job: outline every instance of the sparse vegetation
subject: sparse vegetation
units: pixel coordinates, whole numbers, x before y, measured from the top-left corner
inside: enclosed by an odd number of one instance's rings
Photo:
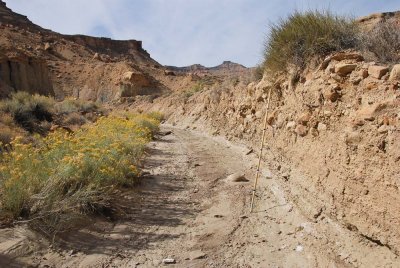
[[[67,99],[61,102],[56,102],[52,97],[48,97],[35,94],[35,95],[20,91],[12,94],[9,99],[0,100],[0,110],[1,114],[0,119],[1,140],[3,144],[7,144],[12,139],[18,135],[22,135],[23,130],[33,133],[37,133],[44,135],[49,131],[53,123],[64,125],[82,125],[90,121],[95,121],[97,114],[102,114],[106,112],[96,103],[81,100]]]
[[[391,63],[400,61],[400,26],[394,22],[389,20],[390,21],[386,21],[378,23],[372,30],[362,34],[360,40],[360,48],[366,53],[373,53],[373,60],[377,60],[381,62],[389,62]]]
[[[191,88],[185,91],[184,94],[185,97],[188,98],[195,94],[196,93],[202,91],[204,87],[204,84],[201,80],[199,81]]]
[[[61,130],[51,133],[47,137],[39,139],[35,144],[29,144],[22,142],[20,138],[13,140],[7,151],[0,155],[0,218],[26,219],[33,226],[49,233],[65,230],[77,223],[77,219],[83,219],[87,214],[100,213],[112,206],[113,193],[120,187],[131,186],[135,184],[140,173],[138,166],[144,151],[144,147],[158,128],[159,116],[141,114],[122,118],[114,116],[100,118],[96,123],[87,126],[72,134]]]
[[[68,98],[60,102],[55,104],[55,109],[58,114],[67,114],[77,112],[86,113],[98,111],[98,110],[102,108],[97,103],[90,101],[77,100],[72,98]]]
[[[267,69],[274,72],[279,71],[284,71],[288,66],[293,65],[302,68],[311,57],[320,57],[332,52],[355,47],[357,43],[358,29],[352,19],[335,15],[327,11],[323,12],[317,11],[308,11],[303,13],[299,12],[295,12],[286,19],[282,19],[277,23],[271,25],[270,30],[270,36],[265,46],[264,56],[265,60],[264,64]]]

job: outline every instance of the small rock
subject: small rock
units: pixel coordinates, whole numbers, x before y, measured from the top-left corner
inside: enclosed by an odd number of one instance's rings
[[[298,245],[297,247],[296,245],[295,251],[298,252],[302,252],[304,249],[304,247],[300,245]]]
[[[388,131],[388,126],[387,125],[383,125],[378,128],[378,132],[382,134],[385,133],[389,132]]]
[[[309,122],[311,118],[311,113],[309,112],[303,112],[299,117],[297,121],[298,123],[303,125],[307,125],[308,121]]]
[[[381,79],[389,70],[389,68],[384,66],[370,66],[368,69],[368,74],[372,77],[376,78],[377,79]]]
[[[44,50],[47,51],[51,50],[51,46],[47,41],[44,46]]]
[[[241,219],[245,219],[249,217],[245,215],[241,215],[240,217]]]
[[[229,175],[226,179],[227,181],[234,182],[248,182],[249,180],[244,177],[246,176],[242,173],[236,173]]]
[[[364,79],[368,77],[369,73],[368,75],[368,70],[364,69],[363,69],[359,71],[359,75]]]
[[[325,99],[330,100],[332,102],[336,102],[340,97],[341,96],[339,92],[338,91],[339,88],[334,86],[333,87],[329,87],[324,89],[323,91],[323,95]]]
[[[196,250],[194,251],[189,253],[189,259],[192,260],[202,259],[206,258],[207,255],[203,252],[200,250]]]
[[[307,135],[308,133],[308,128],[306,126],[302,125],[297,125],[296,130],[295,128],[295,132],[300,136],[303,137]]]
[[[170,70],[164,70],[164,75],[169,76],[175,76],[176,75],[175,72],[174,72]]]
[[[357,65],[355,64],[341,63],[339,63],[335,65],[335,73],[336,73],[341,76],[345,76],[349,74],[356,69]]]
[[[254,151],[255,150],[251,149],[247,151],[245,155],[248,155],[254,152]]]
[[[197,193],[199,190],[200,189],[195,188],[193,191],[193,193]]]
[[[172,134],[172,131],[166,131],[162,133],[159,133],[164,136],[167,136]]]
[[[319,130],[317,131],[323,131],[327,130],[327,125],[323,123],[319,122],[318,125],[317,129]]]
[[[162,260],[162,263],[165,264],[175,264],[176,262],[176,260],[172,258],[166,258]]]
[[[354,132],[356,131],[352,132],[346,133],[345,140],[346,144],[355,144],[359,143],[362,139],[361,134],[358,132]]]
[[[292,129],[296,126],[296,122],[295,121],[291,121],[287,123],[286,128],[287,129]]]
[[[287,173],[283,173],[282,176],[286,181],[288,181],[290,177],[290,174],[286,172]]]
[[[93,59],[98,60],[100,60],[101,59],[99,54],[97,53],[95,53],[93,57]]]
[[[394,65],[391,72],[389,77],[389,81],[400,81],[400,64],[395,64],[397,65]]]
[[[223,218],[223,215],[215,214],[217,215],[214,215],[215,218]]]

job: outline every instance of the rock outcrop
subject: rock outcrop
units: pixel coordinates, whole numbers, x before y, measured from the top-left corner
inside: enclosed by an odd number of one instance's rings
[[[133,97],[137,95],[152,95],[157,96],[168,89],[153,76],[162,77],[164,69],[161,65],[151,58],[148,52],[142,48],[142,41],[130,40],[123,41],[79,35],[63,35],[44,29],[32,23],[24,16],[15,13],[6,7],[5,3],[0,1],[0,86],[0,97],[6,97],[11,91],[20,90],[47,95],[54,95],[58,100],[69,96],[103,102],[111,102],[118,101],[122,97]],[[139,74],[131,81],[122,81],[121,78],[125,72],[134,72]]]
[[[24,91],[32,93],[37,93],[43,95],[54,95],[54,93],[47,66],[44,60],[27,57],[20,57],[16,58],[0,58],[0,79],[4,86],[0,95],[6,96],[12,91]]]

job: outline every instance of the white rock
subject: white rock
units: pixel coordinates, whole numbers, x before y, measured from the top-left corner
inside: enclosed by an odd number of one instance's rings
[[[296,245],[295,251],[300,252],[302,252],[304,249],[304,247],[300,245],[298,245],[297,247]]]
[[[291,121],[286,124],[286,129],[292,129],[296,126],[296,122],[295,121]]]
[[[162,263],[167,264],[175,264],[176,263],[175,259],[171,258],[166,258],[162,260]]]

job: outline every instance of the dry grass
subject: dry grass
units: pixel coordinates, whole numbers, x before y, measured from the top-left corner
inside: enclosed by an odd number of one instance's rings
[[[317,11],[308,11],[303,13],[295,12],[286,19],[282,19],[277,23],[270,26],[270,36],[265,45],[264,60],[264,66],[269,70],[274,72],[285,71],[287,67],[292,65],[302,69],[309,59],[316,56],[321,57],[332,52],[354,47],[357,42],[357,28],[351,19],[334,15],[327,11],[323,12]]]
[[[55,105],[55,109],[57,114],[67,114],[77,112],[86,113],[99,111],[101,110],[101,106],[95,102],[89,101],[78,100],[70,98],[68,98],[56,104]]]

